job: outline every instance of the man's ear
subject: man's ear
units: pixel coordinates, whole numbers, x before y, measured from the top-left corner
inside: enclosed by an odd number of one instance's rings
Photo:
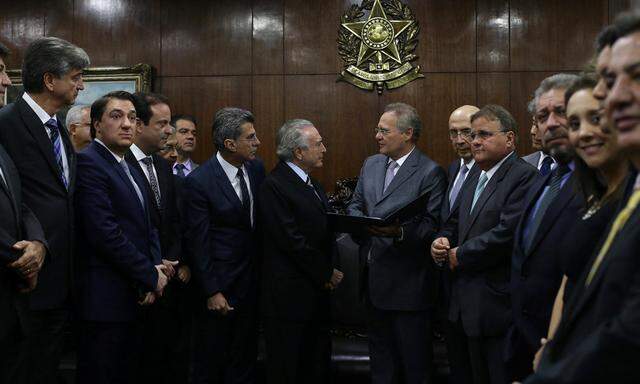
[[[54,82],[56,78],[52,73],[46,72],[43,76],[43,83],[46,89],[51,92],[54,88]]]
[[[225,139],[224,144],[225,148],[229,151],[232,152],[236,152],[236,150],[237,150],[235,141],[230,139]]]

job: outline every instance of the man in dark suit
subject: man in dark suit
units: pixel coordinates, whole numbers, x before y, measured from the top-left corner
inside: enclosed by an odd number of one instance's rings
[[[322,166],[326,149],[316,128],[308,120],[296,119],[286,122],[277,133],[277,153],[280,161],[266,178],[259,191],[260,215],[264,236],[264,254],[262,282],[262,292],[267,360],[266,359],[267,384],[330,383],[329,374],[331,350],[331,342],[329,334],[330,318],[329,292],[338,286],[342,278],[342,273],[334,268],[335,237],[328,226],[327,217],[328,202],[322,186],[308,175]]]
[[[422,124],[415,108],[403,103],[387,104],[375,131],[380,153],[365,160],[352,200],[346,210],[350,215],[385,217],[424,194],[430,194],[426,208],[407,221],[387,227],[374,227],[370,229],[370,235],[359,240],[364,293],[368,309],[368,333],[373,383],[392,383],[399,379],[406,383],[423,383],[426,379],[429,383],[432,372],[431,315],[428,311],[433,307],[437,285],[436,274],[425,254],[426,245],[431,243],[438,229],[440,212],[446,189],[446,177],[442,168],[415,147],[421,132]]]
[[[562,319],[552,340],[547,343],[537,372],[527,379],[525,383],[585,383],[616,382],[635,383],[640,382],[640,372],[635,365],[640,359],[639,347],[640,341],[640,261],[637,256],[640,245],[640,178],[637,171],[640,167],[640,125],[637,119],[640,109],[640,86],[633,70],[640,65],[640,16],[636,14],[626,14],[619,17],[614,24],[616,31],[611,48],[608,63],[604,65],[606,90],[605,113],[617,134],[619,147],[629,154],[633,167],[620,209],[584,270],[565,309]]]
[[[140,357],[140,335],[136,326],[140,305],[151,305],[161,293],[167,282],[166,267],[161,264],[160,245],[157,232],[149,217],[152,201],[144,196],[144,176],[129,168],[124,156],[133,140],[136,118],[133,96],[129,92],[117,91],[108,94],[95,101],[91,107],[92,130],[96,138],[85,150],[78,154],[78,169],[77,192],[75,199],[79,232],[78,241],[78,264],[80,333],[78,352],[78,383],[90,383],[135,382],[134,374]]]
[[[189,326],[183,319],[180,303],[184,289],[184,282],[175,271],[179,269],[188,269],[187,265],[182,265],[181,242],[181,231],[177,203],[175,184],[170,165],[157,152],[164,147],[171,130],[170,126],[171,112],[168,99],[162,95],[158,94],[134,93],[137,122],[135,139],[125,156],[130,168],[137,171],[146,181],[142,187],[146,198],[149,202],[151,222],[159,234],[162,262],[166,267],[170,282],[163,295],[156,300],[155,304],[142,310],[141,323],[141,332],[143,336],[143,346],[142,359],[139,371],[139,382],[171,383],[186,382],[188,375],[188,350],[181,348],[189,334],[185,333]],[[161,338],[156,336],[170,328],[175,337]],[[164,370],[158,370],[157,366],[163,366]]]
[[[72,292],[71,276],[73,267],[72,257],[73,239],[73,197],[75,186],[75,154],[66,130],[55,114],[63,107],[73,103],[79,91],[83,89],[82,70],[89,65],[89,58],[83,50],[63,40],[47,36],[31,43],[24,54],[22,75],[25,92],[16,102],[0,109],[0,142],[13,160],[21,178],[23,202],[29,206],[42,225],[48,245],[45,261],[38,277],[38,285],[30,295],[29,320],[26,324],[27,350],[26,358],[32,382],[38,383],[55,381],[63,342],[63,334],[69,315],[70,296]]]
[[[533,357],[540,346],[540,339],[546,337],[554,301],[563,276],[561,261],[563,256],[556,251],[564,238],[567,228],[571,228],[580,217],[579,212],[584,205],[581,194],[577,193],[572,177],[575,166],[573,160],[574,152],[568,137],[567,119],[563,112],[565,100],[564,95],[567,88],[577,79],[577,75],[563,74],[556,74],[543,80],[535,93],[536,116],[544,148],[558,162],[551,173],[539,178],[526,195],[524,213],[516,230],[511,269],[511,296],[513,323],[507,335],[505,356],[507,360],[511,380],[521,380],[531,374]]]
[[[461,192],[471,184],[471,180],[480,172],[479,167],[474,167],[475,163],[471,149],[471,140],[469,136],[471,132],[471,116],[480,109],[474,106],[465,105],[453,111],[449,119],[449,137],[458,158],[451,163],[448,168],[448,184],[446,197],[443,201],[440,220],[442,229],[446,226],[453,213],[455,213],[460,203]],[[445,338],[450,369],[450,378],[452,383],[457,384],[472,383],[472,372],[466,336],[460,322],[455,323],[448,321],[448,304],[450,296],[451,280],[451,272],[446,264],[440,266],[439,312],[445,333]]]
[[[537,103],[540,95],[536,94],[532,100],[528,103],[527,108],[532,117],[532,125],[530,130],[530,134],[532,142],[532,147],[537,150],[537,151],[522,157],[522,159],[538,169],[543,176],[547,176],[551,172],[551,167],[555,165],[555,160],[549,153],[548,149],[542,145],[542,130],[546,124],[546,120],[542,122],[538,122],[536,113]]]
[[[237,108],[223,108],[216,113],[213,124],[213,135],[218,152],[184,180],[185,240],[199,292],[196,308],[194,335],[195,337],[193,383],[255,383],[255,366],[257,354],[258,304],[258,275],[257,271],[261,246],[257,228],[258,191],[265,175],[263,163],[255,156],[260,143],[254,125],[255,120],[251,112]]]
[[[25,382],[26,367],[19,360],[24,333],[25,321],[24,315],[28,308],[27,293],[35,288],[40,267],[39,261],[44,259],[45,251],[45,236],[40,224],[34,214],[22,201],[21,185],[18,172],[4,148],[0,144],[0,217],[0,280],[0,383],[4,384]]]
[[[196,149],[197,127],[196,118],[190,115],[182,114],[173,117],[171,124],[173,126],[176,140],[175,146],[177,154],[176,160],[172,167],[174,174],[180,177],[188,176],[191,171],[198,167],[198,164],[192,160],[192,156]]]
[[[503,339],[511,320],[508,288],[511,253],[515,229],[523,208],[522,199],[537,175],[536,169],[516,156],[515,149],[517,126],[514,119],[503,107],[488,104],[471,117],[472,131],[472,147],[476,165],[482,170],[460,197],[461,201],[455,216],[458,225],[443,232],[444,236],[435,240],[431,246],[431,253],[437,263],[448,261],[449,267],[453,272],[452,290],[449,305],[449,321],[461,323],[468,340],[474,383],[507,383],[507,375],[503,357]]]

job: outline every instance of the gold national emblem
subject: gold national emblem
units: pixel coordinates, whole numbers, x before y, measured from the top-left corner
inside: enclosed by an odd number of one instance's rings
[[[404,5],[400,0],[363,0],[360,6],[353,4],[343,16],[338,38],[338,51],[345,64],[345,68],[338,77],[338,81],[345,81],[365,90],[371,90],[375,88],[380,95],[385,86],[389,89],[397,88],[424,76],[419,73],[420,66],[412,66],[410,62],[418,59],[414,53],[418,42],[417,37],[419,30],[419,25],[408,6]],[[369,11],[369,15],[365,18],[365,11]]]

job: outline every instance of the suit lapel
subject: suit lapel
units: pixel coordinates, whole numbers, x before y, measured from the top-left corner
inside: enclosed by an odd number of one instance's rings
[[[548,207],[544,215],[536,233],[534,234],[534,238],[530,247],[526,255],[528,257],[533,252],[549,230],[556,219],[563,211],[565,206],[572,200],[574,196],[572,184],[573,178],[573,174],[562,188],[554,200]],[[538,202],[536,198],[533,203]],[[542,185],[546,187],[546,183]]]
[[[418,163],[417,159],[418,153],[417,148],[414,148],[410,155],[406,159],[395,175],[380,199],[377,204],[378,204],[391,194],[397,189],[408,179],[414,174],[417,169]],[[385,165],[385,170],[384,174],[386,175],[386,162]],[[384,175],[382,184],[384,188],[384,186]]]
[[[8,154],[2,149],[0,149],[0,167],[3,173],[5,182],[0,181],[0,188],[6,193],[8,197],[11,201],[15,216],[20,218],[20,211],[17,202],[15,192],[12,187],[12,181],[10,177],[10,171],[8,165]]]
[[[58,123],[63,145],[64,145],[67,159],[69,176],[69,192],[72,193],[75,186],[75,182],[76,174],[75,176],[76,164],[76,155],[75,150],[71,142],[67,129],[62,122],[58,118]]]
[[[471,182],[480,172],[480,168],[474,165],[468,172],[467,176],[464,181],[456,198],[454,201],[453,206],[449,207],[449,210],[447,214],[447,220],[451,214],[460,206],[463,194],[463,193],[469,186],[473,182]],[[448,206],[448,193],[446,199]],[[474,188],[475,191],[475,185]]]
[[[145,175],[144,171],[138,160],[136,159],[134,154],[129,150],[125,154],[125,158],[130,168],[134,170],[131,172],[138,172],[136,173],[142,177],[140,181],[142,184],[138,186],[144,194],[145,202],[150,199],[156,199],[152,189],[149,181]],[[153,203],[151,204],[147,204],[147,206],[153,207],[154,210],[158,210],[157,204]]]
[[[166,206],[166,201],[165,197],[168,197],[168,185],[169,181],[167,177],[168,175],[165,170],[158,155],[154,154],[152,156],[155,168],[156,168],[156,172],[161,198],[161,207],[163,210]]]
[[[286,163],[282,162],[279,165],[285,177],[303,193],[306,195],[308,200],[312,201],[314,206],[324,213],[326,212],[324,201],[322,201],[322,196],[324,195],[321,190],[317,186],[317,182],[311,178],[312,183],[316,189],[316,191],[320,197],[320,200],[312,188],[310,188]]]
[[[47,134],[44,126],[36,114],[26,102],[21,97],[16,103],[22,118],[28,130],[35,140],[40,150],[47,161],[51,170],[56,176],[57,181],[64,190],[67,190],[60,176],[60,172],[55,157],[52,143]],[[59,129],[62,135],[63,129]],[[71,168],[71,164],[69,164],[70,170]]]
[[[380,201],[383,195],[384,183],[385,178],[387,169],[388,157],[381,157],[377,165],[376,163],[376,168],[374,172],[375,177],[374,184],[376,193],[375,200],[376,202]]]
[[[215,154],[212,159],[213,170],[216,177],[221,186],[222,191],[225,196],[229,201],[238,211],[238,212],[242,212],[242,203],[234,189],[227,175],[218,160]]]

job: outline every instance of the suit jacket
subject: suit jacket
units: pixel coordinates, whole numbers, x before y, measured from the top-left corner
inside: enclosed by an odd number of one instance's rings
[[[242,203],[218,160],[215,155],[189,174],[184,181],[183,191],[185,224],[184,228],[185,244],[193,270],[194,277],[199,286],[203,299],[201,304],[207,305],[205,299],[221,291],[231,306],[241,305],[243,300],[251,290],[255,290],[257,282],[256,264],[259,260],[260,242],[256,225],[252,226],[250,220],[243,211]],[[265,176],[264,166],[261,160],[256,159],[245,163],[254,204],[254,224],[258,224],[258,190]]]
[[[78,154],[78,169],[77,192],[75,199],[79,232],[78,241],[79,293],[79,315],[82,320],[110,322],[131,321],[135,319],[138,311],[138,301],[142,293],[156,290],[158,274],[154,266],[161,263],[160,247],[157,232],[149,218],[149,199],[145,198],[143,207],[127,174],[109,151],[102,145],[94,141],[88,147]],[[138,186],[143,186],[146,181],[138,172],[131,170],[131,174]]]
[[[156,154],[152,155],[154,167],[155,167],[161,196],[161,207],[156,206],[155,199],[150,183],[145,175],[141,165],[136,159],[133,153],[130,150],[124,155],[131,169],[134,169],[139,172],[146,182],[142,186],[146,192],[146,197],[149,202],[151,222],[158,231],[160,242],[162,258],[169,260],[178,260],[182,263],[182,254],[180,237],[181,233],[180,216],[178,210],[178,203],[176,189],[176,183],[173,176],[171,166],[168,161]]]
[[[502,335],[506,330],[511,320],[509,296],[509,276],[514,233],[524,207],[523,200],[525,194],[538,174],[536,169],[512,153],[502,164],[489,181],[477,201],[474,211],[470,212],[480,172],[475,174],[468,188],[462,192],[460,205],[455,215],[458,225],[454,232],[442,234],[450,239],[452,248],[457,246],[457,258],[459,265],[452,274],[452,282],[449,312],[449,320],[456,322],[460,317],[466,334],[472,337]]]
[[[423,212],[417,212],[414,218],[402,224],[404,234],[402,240],[383,237],[366,237],[360,241],[361,276],[368,280],[368,284],[363,284],[368,290],[369,298],[375,307],[385,310],[424,310],[434,303],[437,284],[436,274],[427,253],[428,246],[433,240],[438,229],[441,206],[445,197],[446,177],[443,169],[415,147],[399,169],[384,193],[383,189],[388,159],[385,155],[377,154],[366,159],[362,168],[357,185],[346,211],[351,215],[361,215],[379,217],[385,217],[396,210],[403,207],[424,193],[430,193],[428,205]]]
[[[640,325],[640,260],[637,253],[640,248],[640,208],[636,208],[625,225],[617,235],[589,286],[585,286],[587,276],[600,249],[600,244],[596,249],[592,258],[586,265],[581,278],[574,289],[574,293],[565,306],[562,320],[554,337],[545,350],[538,372],[527,379],[525,383],[590,383],[613,382],[635,383],[640,382],[640,372],[637,368],[637,363],[640,359],[638,323]],[[636,175],[632,174],[629,185],[633,185]],[[621,208],[628,202],[624,199]],[[609,227],[603,236],[609,233]]]
[[[262,184],[259,194],[261,223],[264,235],[264,255],[262,281],[263,290],[262,295],[264,316],[291,321],[320,321],[329,319],[329,293],[324,288],[324,284],[330,281],[333,271],[333,258],[336,247],[334,235],[328,226],[327,217],[328,202],[323,188],[315,179],[311,178],[314,189],[309,186],[284,162],[279,162]]]
[[[15,261],[21,256],[21,252],[15,251],[11,246],[21,240],[37,240],[46,245],[45,236],[40,224],[34,214],[22,201],[22,194],[19,174],[12,161],[2,146],[0,144],[0,165],[6,184],[0,179],[0,222],[0,344],[15,331],[15,327],[19,325],[18,308],[27,306],[26,295],[17,293],[18,283],[21,278],[11,269],[6,265]]]
[[[537,168],[540,160],[540,158],[542,155],[542,151],[537,151],[530,154],[526,155],[522,157],[523,160]]]
[[[448,168],[448,186],[443,201],[440,218],[440,233],[436,237],[441,237],[441,233],[450,233],[456,231],[458,223],[456,215],[461,201],[462,192],[467,189],[472,182],[477,177],[480,172],[479,167],[475,165],[470,169],[452,207],[450,209],[449,199],[449,195],[454,184],[456,178],[460,169],[460,160],[458,159],[450,164]],[[440,310],[446,315],[448,312],[448,305],[450,300],[451,292],[452,273],[447,264],[440,266],[436,266],[440,273],[440,286],[439,290]]]
[[[541,338],[546,337],[554,301],[563,276],[562,264],[563,256],[557,251],[566,235],[567,228],[573,227],[580,218],[580,211],[585,204],[581,194],[576,192],[575,184],[575,173],[570,176],[546,211],[537,232],[533,236],[533,241],[529,250],[524,250],[524,230],[535,205],[552,176],[551,173],[544,177],[538,177],[525,199],[525,209],[517,228],[514,244],[511,269],[511,301],[514,322],[507,341],[507,357],[526,351],[533,354],[539,347]]]
[[[16,102],[8,105],[0,110],[0,141],[13,161],[20,176],[22,187],[22,200],[33,212],[41,224],[48,243],[47,253],[43,267],[39,274],[37,288],[30,294],[30,305],[32,309],[47,309],[58,308],[66,304],[71,291],[73,238],[74,227],[73,210],[73,198],[76,174],[76,156],[66,130],[58,119],[60,135],[67,156],[69,171],[69,189],[65,188],[56,162],[52,144],[42,123],[35,113],[23,99],[19,98]]]

